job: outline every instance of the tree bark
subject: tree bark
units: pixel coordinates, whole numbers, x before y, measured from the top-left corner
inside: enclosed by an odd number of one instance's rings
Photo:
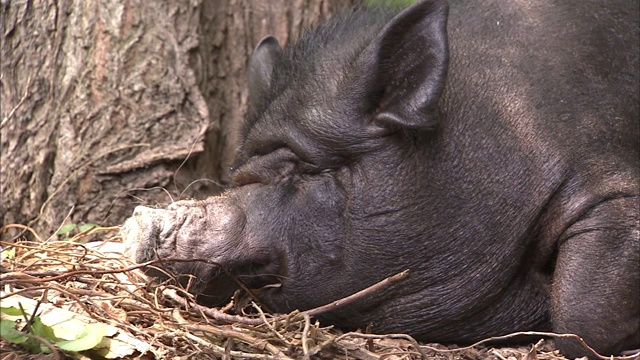
[[[47,1],[0,1],[1,17],[0,122],[0,184],[3,224],[23,223],[47,233],[64,223],[119,224],[139,204],[165,204],[178,198],[207,196],[220,191],[228,181],[228,171],[237,143],[237,132],[247,107],[246,68],[252,49],[262,36],[275,34],[283,44],[300,33],[302,29],[349,5],[348,1],[332,0],[263,1],[259,0],[153,0],[75,1],[71,0]]]

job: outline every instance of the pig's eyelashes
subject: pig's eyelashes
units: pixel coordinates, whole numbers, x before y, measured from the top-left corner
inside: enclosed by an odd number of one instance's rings
[[[232,178],[234,186],[243,186],[251,184],[261,184],[266,185],[272,183],[277,183],[289,178],[305,175],[310,175],[329,174],[335,170],[331,168],[321,167],[310,163],[299,161],[294,163],[294,162],[289,161],[289,166],[283,165],[276,167],[280,171],[273,171],[273,169],[268,169],[271,171],[256,171],[239,171],[234,174]]]
[[[299,173],[300,173],[308,175],[325,174],[330,172],[333,170],[330,168],[323,167],[306,162],[299,162],[297,169]]]

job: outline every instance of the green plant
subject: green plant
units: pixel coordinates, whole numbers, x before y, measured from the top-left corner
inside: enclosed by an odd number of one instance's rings
[[[60,227],[56,234],[63,236],[64,241],[72,240],[75,235],[81,234],[100,227],[99,225],[91,223],[80,224],[70,223],[71,224],[66,224]]]
[[[19,309],[14,307],[1,307],[0,312],[3,316],[0,319],[0,338],[8,342],[20,345],[32,353],[51,353],[52,349],[42,340],[46,341],[60,349],[71,352],[79,352],[95,348],[101,342],[107,331],[107,325],[100,323],[95,323],[87,324],[83,331],[72,340],[65,340],[58,338],[55,334],[54,328],[43,323],[39,315],[32,316],[26,313],[23,309]],[[6,319],[5,317],[20,317],[15,320]],[[21,325],[22,329],[18,329]]]
[[[15,247],[8,247],[10,248],[2,249],[0,252],[0,262],[7,260],[13,259],[15,257],[15,253],[16,251]],[[1,246],[0,248],[1,250]]]

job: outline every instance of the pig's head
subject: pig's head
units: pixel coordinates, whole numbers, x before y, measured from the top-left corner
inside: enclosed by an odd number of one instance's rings
[[[159,258],[206,259],[224,266],[231,274],[250,288],[266,287],[261,293],[262,300],[275,311],[312,308],[351,294],[400,271],[423,266],[424,260],[413,255],[415,243],[430,226],[424,222],[423,185],[418,179],[423,176],[421,147],[436,124],[436,107],[444,85],[448,59],[446,35],[447,5],[441,1],[425,1],[408,8],[394,17],[374,12],[367,16],[333,19],[329,25],[309,33],[296,44],[282,49],[275,38],[267,37],[259,43],[250,62],[249,81],[251,108],[243,127],[239,153],[232,171],[233,185],[224,194],[201,201],[179,201],[164,209],[138,207],[122,228],[129,254],[137,263]],[[210,262],[173,262],[165,267],[175,273],[195,275],[199,284],[194,291],[221,298],[229,295],[230,283],[218,267]],[[382,301],[386,294],[380,294],[374,301]]]

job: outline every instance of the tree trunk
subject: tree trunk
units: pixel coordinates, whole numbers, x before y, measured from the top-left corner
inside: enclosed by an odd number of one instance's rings
[[[139,204],[165,204],[178,198],[206,196],[218,192],[228,181],[228,170],[237,142],[237,130],[247,106],[246,67],[254,45],[266,34],[275,34],[283,44],[303,29],[349,3],[338,0],[263,1],[259,0],[185,0],[43,1],[0,1],[2,38],[0,80],[1,107],[0,144],[2,224],[23,223],[47,234],[65,222],[76,223],[118,224]]]

